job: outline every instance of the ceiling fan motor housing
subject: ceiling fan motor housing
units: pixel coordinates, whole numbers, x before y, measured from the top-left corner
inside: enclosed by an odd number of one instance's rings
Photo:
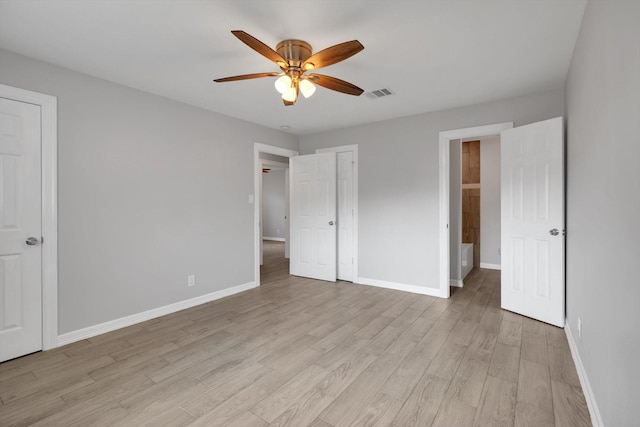
[[[304,61],[312,56],[312,48],[310,44],[304,41],[295,39],[287,39],[289,40],[284,40],[279,43],[276,48],[277,53],[287,60],[290,66],[295,67],[300,67]]]

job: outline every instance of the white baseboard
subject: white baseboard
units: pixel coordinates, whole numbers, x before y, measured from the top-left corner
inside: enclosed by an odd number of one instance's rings
[[[480,268],[496,270],[501,270],[501,265],[499,264],[484,263],[480,263]]]
[[[443,297],[440,292],[440,288],[431,288],[420,286],[384,281],[373,279],[358,277],[354,283],[389,289],[390,289],[408,292],[438,297]]]
[[[286,240],[285,238],[279,237],[263,237],[263,240],[274,241],[285,242]]]
[[[461,288],[463,287],[463,280],[454,279],[450,279],[450,286]]]
[[[57,345],[61,346],[92,337],[109,332],[145,321],[182,310],[206,303],[229,296],[257,287],[255,281],[225,289],[182,301],[113,320],[81,329],[63,334],[58,336],[58,341]]]
[[[603,427],[604,425],[587,375],[579,353],[577,345],[570,329],[568,319],[565,319],[565,332],[580,381],[591,418],[591,420],[593,427]]]

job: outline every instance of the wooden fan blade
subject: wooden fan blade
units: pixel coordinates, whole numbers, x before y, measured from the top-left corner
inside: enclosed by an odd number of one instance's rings
[[[286,67],[288,64],[286,60],[278,53],[270,47],[247,33],[243,31],[239,30],[233,30],[232,33],[239,39],[254,50],[277,64],[282,67]]]
[[[239,75],[230,77],[215,79],[214,82],[226,82],[233,81],[250,79],[259,78],[265,77],[276,76],[280,75],[282,73],[272,72],[266,72],[262,73],[256,73],[243,75]]]
[[[362,94],[364,90],[352,84],[340,79],[333,77],[324,75],[316,74],[310,74],[309,77],[312,82],[329,89],[343,93],[358,96]]]
[[[302,66],[302,70],[310,70],[317,69],[331,65],[344,60],[363,50],[364,46],[357,40],[353,40],[332,46],[314,54],[305,61]]]

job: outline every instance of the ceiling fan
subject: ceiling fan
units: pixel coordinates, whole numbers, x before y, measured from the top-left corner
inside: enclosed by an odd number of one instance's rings
[[[364,92],[361,88],[338,78],[310,72],[314,70],[340,62],[354,55],[365,48],[357,39],[335,45],[313,54],[310,44],[302,40],[290,39],[281,41],[274,50],[265,44],[244,31],[235,30],[231,33],[254,50],[277,64],[282,72],[268,72],[248,74],[215,79],[214,82],[225,82],[267,77],[279,77],[275,83],[275,87],[281,94],[285,106],[294,105],[300,93],[308,99],[316,90],[314,83],[325,88],[347,94],[358,96]]]

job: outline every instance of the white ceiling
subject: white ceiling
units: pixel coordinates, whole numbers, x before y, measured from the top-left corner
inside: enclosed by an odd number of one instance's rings
[[[257,0],[47,0],[0,0],[0,47],[91,75],[276,129],[288,124],[291,133],[303,134],[494,100],[560,87],[564,82],[585,6],[586,0],[311,0],[289,1]],[[343,62],[323,69],[318,72],[346,80],[368,91],[389,87],[394,96],[376,99],[346,95],[321,88],[309,99],[302,98],[293,107],[284,107],[271,78],[225,83],[212,83],[213,78],[258,72],[279,71],[277,66],[249,48],[229,32],[242,29],[273,48],[281,40],[296,37],[313,45],[314,52],[344,41],[358,39],[366,49]]]

